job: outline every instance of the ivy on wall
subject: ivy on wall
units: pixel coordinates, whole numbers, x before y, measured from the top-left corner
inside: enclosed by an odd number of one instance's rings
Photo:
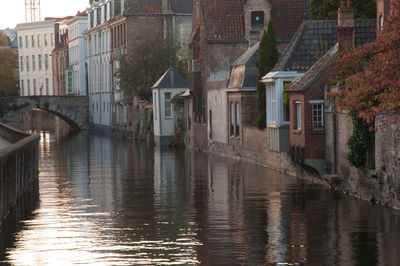
[[[347,156],[349,163],[356,168],[360,168],[364,167],[367,160],[367,152],[369,148],[373,145],[373,141],[375,133],[371,130],[371,126],[360,117],[358,111],[352,110],[349,114],[352,119],[353,125],[353,131],[352,135],[349,139],[347,144],[350,151]]]

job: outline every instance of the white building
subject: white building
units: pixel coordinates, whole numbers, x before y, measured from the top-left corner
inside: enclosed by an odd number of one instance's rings
[[[85,38],[86,48],[86,60],[88,79],[88,83],[90,122],[96,125],[106,126],[111,127],[112,93],[112,82],[111,37],[109,24],[108,22],[111,18],[111,1],[107,0],[108,1],[93,2],[87,11],[88,13],[88,29],[82,33]]]
[[[155,143],[159,145],[163,145],[168,144],[169,139],[175,136],[175,112],[173,103],[171,101],[174,97],[174,96],[187,90],[188,90],[188,84],[186,80],[171,66],[156,83],[152,86],[153,94],[153,115],[154,135],[154,139]]]
[[[86,72],[85,62],[86,58],[86,53],[85,40],[82,32],[86,30],[88,25],[87,17],[86,13],[78,13],[76,16],[68,20],[66,23],[68,27],[68,36],[69,44],[68,42],[69,56],[69,68],[67,72],[67,94],[80,95],[87,95]]]
[[[266,124],[269,131],[270,141],[270,150],[280,152],[288,152],[290,148],[289,136],[290,132],[289,128],[290,120],[288,108],[284,103],[284,88],[289,86],[304,75],[304,73],[300,73],[296,71],[273,71],[270,72],[262,78],[262,82],[266,84],[266,108],[267,118]]]
[[[19,66],[20,86],[20,96],[45,95],[53,95],[53,79],[51,54],[54,47],[54,27],[55,19],[45,20],[45,21],[17,24],[16,29],[18,36]]]

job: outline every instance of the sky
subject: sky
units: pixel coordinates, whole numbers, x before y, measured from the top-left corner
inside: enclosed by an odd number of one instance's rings
[[[62,17],[75,15],[79,11],[83,11],[89,4],[89,0],[40,0],[41,12],[41,20],[44,20],[45,17]],[[14,28],[19,23],[25,23],[25,0],[0,0],[0,29],[10,28]]]

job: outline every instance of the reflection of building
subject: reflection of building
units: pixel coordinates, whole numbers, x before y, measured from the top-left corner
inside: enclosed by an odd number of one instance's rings
[[[44,21],[19,24],[15,27],[18,34],[19,63],[20,83],[20,96],[41,95],[54,95],[53,84],[53,78],[51,54],[54,47],[54,27],[55,19],[49,19]]]

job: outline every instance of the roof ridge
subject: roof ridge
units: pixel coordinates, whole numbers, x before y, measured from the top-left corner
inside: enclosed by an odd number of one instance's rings
[[[278,62],[274,67],[272,70],[273,71],[285,70],[283,69],[286,68],[287,63],[289,60],[297,43],[300,39],[302,35],[301,33],[304,31],[305,27],[305,25],[309,23],[309,21],[305,20],[307,21],[303,21],[303,22],[295,34],[290,42],[287,47],[282,54],[279,61]]]

